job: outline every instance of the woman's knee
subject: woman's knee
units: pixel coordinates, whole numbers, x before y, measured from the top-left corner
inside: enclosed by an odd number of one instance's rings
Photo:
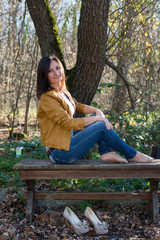
[[[100,121],[95,123],[98,128],[104,130],[106,130],[106,126],[105,123],[106,122]]]

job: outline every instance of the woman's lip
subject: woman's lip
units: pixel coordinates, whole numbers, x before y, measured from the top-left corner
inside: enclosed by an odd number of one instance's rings
[[[54,78],[60,78],[61,76],[60,74],[59,76],[55,76]]]

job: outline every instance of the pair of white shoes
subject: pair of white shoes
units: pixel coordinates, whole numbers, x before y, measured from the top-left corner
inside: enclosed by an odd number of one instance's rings
[[[68,207],[66,207],[63,214],[64,218],[71,224],[74,230],[77,234],[83,234],[88,232],[89,230],[89,225],[87,221],[85,220],[81,221],[73,211]],[[91,208],[87,207],[84,213],[84,214],[90,221],[93,225],[97,234],[107,234],[108,232],[108,226],[109,226],[105,221],[101,222],[96,215],[92,210]]]

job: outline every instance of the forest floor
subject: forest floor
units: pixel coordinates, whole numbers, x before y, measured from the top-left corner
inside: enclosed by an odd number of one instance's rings
[[[101,221],[106,221],[109,225],[109,232],[105,235],[97,235],[94,231],[93,227],[90,225],[90,232],[84,235],[78,235],[72,230],[66,224],[63,217],[63,212],[66,206],[53,208],[49,208],[39,207],[39,213],[35,214],[32,223],[28,223],[25,217],[25,211],[26,209],[25,204],[22,204],[19,198],[19,195],[11,191],[10,190],[6,196],[5,200],[0,202],[0,240],[47,240],[62,240],[60,239],[69,240],[116,240],[137,240],[141,239],[144,240],[148,239],[159,240],[160,238],[160,224],[156,225],[152,224],[151,217],[149,213],[149,208],[147,203],[135,204],[128,203],[122,204],[124,203],[113,204],[100,201],[93,201],[91,204],[93,210],[97,215]],[[85,219],[84,214],[84,210],[78,205],[69,206],[77,215],[81,220]]]
[[[2,138],[7,140],[9,136],[9,129],[10,131],[9,125],[2,122],[1,124],[0,122],[0,139],[2,139]],[[36,127],[37,127],[35,122],[31,122],[33,123],[28,126],[28,131],[27,138],[31,138],[29,137],[33,136],[33,132],[37,132],[35,133],[38,134],[40,137],[40,132],[38,132],[36,131]],[[23,133],[23,127],[21,126],[16,127],[14,128],[14,132],[19,133]]]
[[[65,206],[53,208],[48,208],[40,207],[38,213],[34,215],[32,224],[28,223],[25,217],[26,204],[19,194],[21,188],[17,189],[16,194],[14,189],[9,189],[5,199],[0,201],[0,240],[63,240],[106,240],[104,239],[111,240],[148,240],[146,239],[160,240],[160,223],[157,225],[152,224],[152,221],[147,202],[132,204],[134,203],[118,203],[116,204],[99,201],[88,202],[101,221],[106,221],[109,225],[108,233],[105,235],[97,235],[91,225],[90,228],[90,232],[84,235],[78,235],[72,230],[66,224],[63,218],[63,213]],[[85,208],[80,207],[80,205],[70,207],[81,220],[85,219],[84,214]],[[0,138],[8,138],[8,128],[5,126],[0,129]],[[85,201],[83,205],[87,204]],[[43,191],[45,187],[44,183]],[[45,188],[48,188],[47,184]]]

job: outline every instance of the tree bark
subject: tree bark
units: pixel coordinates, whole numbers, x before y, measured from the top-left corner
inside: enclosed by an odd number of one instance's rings
[[[34,23],[34,24],[38,38],[39,43],[42,55],[43,56],[45,56],[49,54],[56,54],[61,61],[65,68],[65,66],[61,44],[58,32],[56,21],[49,7],[47,0],[26,0],[29,11],[29,12]]]
[[[117,48],[117,67],[113,67],[117,74],[116,79],[116,83],[118,83],[118,86],[115,86],[114,92],[113,95],[112,111],[121,114],[130,108],[130,106],[128,106],[128,96],[131,104],[131,108],[133,109],[135,108],[135,104],[129,81],[127,80],[128,66],[126,55],[126,50],[124,47],[124,42],[120,41]],[[117,33],[119,36],[123,36],[123,33],[126,31],[126,38],[129,40],[132,36],[133,30],[132,32],[133,25],[130,18],[133,14],[134,10],[133,6],[130,5],[130,0],[125,0],[124,3],[125,8],[124,13],[126,10],[126,18],[119,19],[120,23]],[[113,64],[106,60],[107,64],[112,67],[115,64]],[[126,24],[129,24],[127,30],[126,29]],[[128,89],[128,93],[127,95],[127,91]]]
[[[73,69],[66,71],[68,80],[67,79],[67,83],[69,90],[72,94],[78,101],[83,103],[90,104],[96,92],[96,90],[101,78],[105,63],[107,30],[107,22],[108,18],[109,4],[110,0],[94,0],[90,1],[86,0],[82,0],[82,4],[80,17],[80,21],[78,29],[78,49],[76,66]],[[60,58],[65,69],[65,65],[57,28],[55,19],[48,5],[47,0],[27,0],[27,3],[30,14],[35,26],[41,50],[43,56],[50,53],[54,53]]]
[[[127,89],[125,84],[122,82],[121,78],[117,73],[115,83],[119,85],[115,87],[113,95],[113,98],[112,107],[111,111],[115,112],[119,114],[125,112],[126,108],[126,103],[128,99],[127,93]],[[127,73],[125,73],[126,69],[121,63],[121,57],[118,56],[118,64],[117,68],[120,69],[120,70],[125,77]]]
[[[94,0],[90,1],[86,0],[82,0],[82,3],[80,17],[80,21],[78,29],[78,48],[76,68],[76,75],[73,81],[72,85],[71,92],[76,99],[81,102],[88,104],[90,104],[96,92],[98,85],[99,84],[104,67],[105,61],[106,46],[107,34],[107,24],[108,18],[109,4],[110,0]]]
[[[35,68],[35,60],[39,59],[38,58],[38,48],[37,43],[35,47],[34,48],[33,53],[34,59],[33,57],[32,62],[30,68],[30,76],[28,78],[27,94],[26,98],[25,113],[24,127],[24,131],[23,131],[26,135],[28,132],[28,117],[30,105],[30,101],[31,101],[34,88],[35,74],[36,73]]]

